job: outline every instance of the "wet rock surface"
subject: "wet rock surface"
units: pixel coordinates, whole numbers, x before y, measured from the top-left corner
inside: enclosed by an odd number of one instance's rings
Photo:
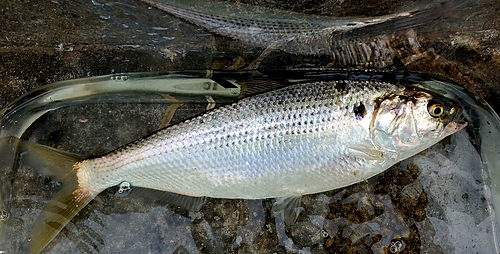
[[[272,200],[256,201],[209,199],[198,212],[192,212],[153,201],[141,195],[116,198],[114,188],[108,189],[91,202],[49,246],[47,250],[53,253],[76,251],[110,253],[121,250],[131,253],[286,253],[302,251],[316,253],[447,253],[482,249],[467,242],[457,243],[459,231],[471,225],[482,225],[487,217],[485,199],[477,195],[480,177],[475,175],[460,180],[461,186],[436,184],[436,180],[451,181],[452,175],[444,175],[432,180],[423,175],[437,173],[412,163],[405,163],[367,181],[347,188],[304,197],[302,201],[303,211],[294,225],[285,226],[282,217],[271,214]],[[39,86],[61,80],[114,73],[181,69],[238,68],[258,56],[259,52],[235,41],[211,35],[202,29],[179,20],[138,1],[127,0],[114,2],[56,0],[52,1],[5,1],[0,4],[0,107],[4,107],[16,98]],[[421,47],[401,53],[401,62],[407,70],[434,74],[451,79],[484,98],[499,112],[500,44],[500,3],[496,1],[478,1],[474,5],[426,26],[415,29]],[[61,149],[94,156],[111,150],[154,131],[160,125],[165,106],[140,108],[135,105],[128,108],[113,109],[106,106],[80,108],[80,115],[62,112],[44,117],[49,125],[42,125],[31,134],[36,141]],[[250,1],[246,3],[313,14],[337,16],[383,15],[407,6],[406,1],[386,1],[380,4],[376,1]],[[44,201],[60,189],[58,183],[49,178],[38,175],[28,168],[21,168],[13,197],[33,196],[38,198],[13,200],[16,217],[9,222],[20,228],[19,238],[24,238]],[[310,65],[325,66],[329,60],[274,52],[263,64],[264,68],[281,68],[284,63],[293,65],[304,61]],[[463,224],[455,223],[451,227],[446,224],[452,213],[462,215]],[[450,196],[455,202],[443,204],[441,195]],[[429,152],[437,158],[450,154]],[[113,133],[98,130],[111,129]]]

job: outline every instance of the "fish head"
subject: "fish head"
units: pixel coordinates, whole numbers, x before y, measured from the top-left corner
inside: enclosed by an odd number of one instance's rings
[[[400,161],[426,149],[446,137],[464,128],[468,124],[460,119],[462,108],[455,102],[442,96],[425,91],[421,91],[413,89],[407,89],[399,94],[393,94],[381,99],[375,110],[370,127],[370,135],[373,143],[376,147],[393,155],[394,159]]]

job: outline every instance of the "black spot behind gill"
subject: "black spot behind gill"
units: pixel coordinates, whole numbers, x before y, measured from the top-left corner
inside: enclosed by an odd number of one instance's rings
[[[357,121],[363,119],[366,114],[366,109],[363,103],[361,101],[360,104],[358,106],[354,106],[353,111]]]

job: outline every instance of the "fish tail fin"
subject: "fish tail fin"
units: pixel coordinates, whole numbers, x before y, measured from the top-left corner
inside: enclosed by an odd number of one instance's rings
[[[408,12],[412,15],[409,17],[397,20],[394,25],[394,30],[403,31],[412,28],[420,27],[425,25],[429,25],[433,21],[443,18],[447,18],[453,15],[458,11],[465,9],[469,6],[473,4],[474,1],[470,0],[445,0],[441,1],[432,1],[429,3],[416,3],[417,7],[413,10]],[[417,6],[421,4],[424,6]]]
[[[74,216],[90,202],[94,198],[89,193],[75,187],[76,183],[65,182],[66,187],[65,187],[60,191],[47,203],[42,212],[38,217],[34,224],[33,229],[30,235],[30,241],[28,245],[28,253],[40,253],[70,221]]]
[[[366,38],[366,35],[377,36],[387,34],[391,31],[397,34],[400,34],[409,30],[431,25],[432,23],[441,19],[446,19],[452,17],[458,12],[462,12],[474,4],[474,0],[445,0],[441,1],[418,1],[412,6],[410,6],[398,11],[394,14],[385,15],[385,21],[383,22],[376,21],[371,25],[352,30],[348,30],[339,34],[339,38],[355,39],[360,38]],[[383,41],[377,41],[377,43],[381,43]]]
[[[69,222],[72,218],[92,200],[96,196],[91,194],[88,190],[84,189],[79,186],[78,179],[76,174],[79,166],[79,162],[83,160],[81,156],[61,151],[31,142],[22,140],[15,138],[11,138],[17,142],[21,155],[21,161],[32,167],[37,171],[52,178],[62,184],[62,188],[45,206],[33,225],[30,235],[30,240],[23,247],[23,253],[40,253]]]

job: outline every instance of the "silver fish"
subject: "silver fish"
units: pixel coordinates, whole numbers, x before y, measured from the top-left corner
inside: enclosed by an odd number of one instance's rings
[[[47,205],[38,219],[31,237],[30,253],[39,253],[75,215],[79,211],[101,192],[110,187],[126,182],[134,186],[160,190],[195,197],[259,199],[268,198],[288,198],[335,189],[363,181],[385,170],[394,164],[427,148],[449,135],[461,130],[468,124],[457,119],[462,109],[451,101],[423,90],[384,82],[342,80],[297,84],[240,100],[236,103],[215,109],[197,117],[163,129],[152,135],[97,158],[83,160],[48,147],[20,144],[35,161],[52,172],[45,172],[63,183],[63,188]]]
[[[355,30],[355,29],[385,22],[404,17],[409,17],[415,14],[419,10],[405,11],[378,17],[358,18],[360,17],[334,17],[311,15],[256,6],[240,3],[234,3],[214,1],[198,1],[140,0],[146,3],[188,22],[204,28],[213,33],[243,41],[256,47],[267,47],[274,43],[304,36],[327,35],[331,35],[338,32]]]
[[[306,55],[326,55],[332,57],[335,66],[360,66],[374,68],[383,68],[393,64],[393,59],[397,54],[397,49],[393,48],[393,44],[398,45],[399,41],[394,41],[393,33],[424,25],[435,19],[444,16],[463,5],[462,0],[450,0],[446,4],[436,3],[419,3],[398,12],[376,17],[335,17],[312,15],[279,10],[239,3],[233,3],[209,0],[205,1],[187,0],[180,1],[172,0],[140,0],[146,3],[188,22],[206,29],[211,33],[239,40],[253,47],[265,48],[260,57],[248,66],[247,69],[256,69],[262,60],[269,54],[275,50],[282,50],[288,53]],[[405,39],[411,41],[415,39],[410,37]]]

